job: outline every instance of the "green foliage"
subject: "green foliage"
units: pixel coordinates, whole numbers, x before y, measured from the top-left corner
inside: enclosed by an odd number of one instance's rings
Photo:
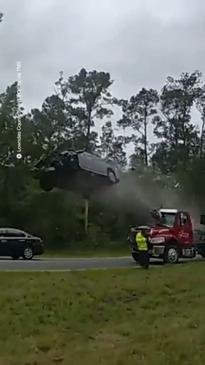
[[[134,142],[136,155],[137,155],[145,166],[148,166],[149,154],[149,137],[148,135],[149,123],[153,121],[154,116],[157,115],[157,106],[159,99],[157,91],[153,90],[154,89],[147,90],[143,88],[137,95],[131,97],[129,102],[127,101],[123,101],[121,102],[123,114],[122,119],[118,121],[118,125],[124,128],[131,128],[137,133],[132,136],[132,141]]]
[[[115,159],[121,167],[125,167],[127,163],[126,154],[125,150],[123,145],[124,141],[122,136],[115,136],[114,133],[112,126],[112,121],[108,121],[103,125],[102,130],[102,134],[100,138],[101,143],[100,146],[100,150],[103,157],[110,159]]]
[[[95,126],[95,120],[110,116],[113,114],[112,109],[109,107],[112,103],[112,98],[109,89],[112,84],[109,73],[94,71],[87,72],[83,67],[78,74],[70,77],[66,80],[63,79],[63,74],[61,73],[59,80],[55,83],[58,89],[58,93],[65,103],[67,111],[74,122],[74,132],[80,136],[82,145],[81,148],[85,148],[86,150],[93,151],[96,147],[96,134],[92,134],[91,128]],[[76,148],[76,143],[73,144]]]
[[[161,145],[157,141],[156,150],[152,158],[155,165],[156,165],[164,171],[175,171],[180,165],[184,167],[199,154],[199,139],[198,132],[195,125],[191,121],[191,110],[195,102],[201,93],[200,82],[201,84],[201,74],[197,71],[191,74],[187,73],[181,75],[179,79],[176,79],[169,77],[166,84],[163,88],[160,98],[160,108],[162,117],[158,116],[155,119],[155,127],[154,132],[157,138],[161,138]],[[166,164],[164,163],[166,159]]]

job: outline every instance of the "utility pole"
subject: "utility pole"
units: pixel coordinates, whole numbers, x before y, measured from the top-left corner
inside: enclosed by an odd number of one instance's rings
[[[88,234],[89,220],[89,208],[90,198],[90,194],[86,193],[84,195],[83,193],[84,203],[84,230],[86,236]]]
[[[87,236],[88,232],[89,216],[89,199],[85,199],[85,205],[84,220],[84,227],[85,233]]]

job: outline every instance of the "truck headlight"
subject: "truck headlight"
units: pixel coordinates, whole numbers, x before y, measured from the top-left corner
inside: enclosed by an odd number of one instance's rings
[[[151,239],[151,243],[154,244],[160,244],[165,242],[165,238],[163,237],[155,237]]]

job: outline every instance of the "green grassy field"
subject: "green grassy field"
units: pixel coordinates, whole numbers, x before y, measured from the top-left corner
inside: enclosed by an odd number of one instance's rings
[[[201,365],[205,363],[205,263],[190,263],[168,267],[161,267],[151,268],[148,273],[140,269],[60,273],[0,273],[0,285],[1,289],[0,304],[0,365],[46,365],[50,364],[75,365],[81,364],[125,365],[176,365]]]

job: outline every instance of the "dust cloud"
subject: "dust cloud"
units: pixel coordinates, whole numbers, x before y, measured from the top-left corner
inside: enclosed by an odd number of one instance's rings
[[[189,212],[192,218],[194,229],[201,229],[200,222],[200,211],[195,202],[193,196],[188,198],[184,195],[182,191],[164,187],[160,181],[158,181],[151,176],[137,176],[136,174],[126,173],[121,176],[120,184],[109,187],[104,187],[92,198],[102,204],[108,201],[110,206],[115,206],[117,204],[129,206],[133,208],[136,207],[136,212],[139,216],[139,209],[143,216],[149,215],[150,211],[153,209],[165,208],[183,210]]]

